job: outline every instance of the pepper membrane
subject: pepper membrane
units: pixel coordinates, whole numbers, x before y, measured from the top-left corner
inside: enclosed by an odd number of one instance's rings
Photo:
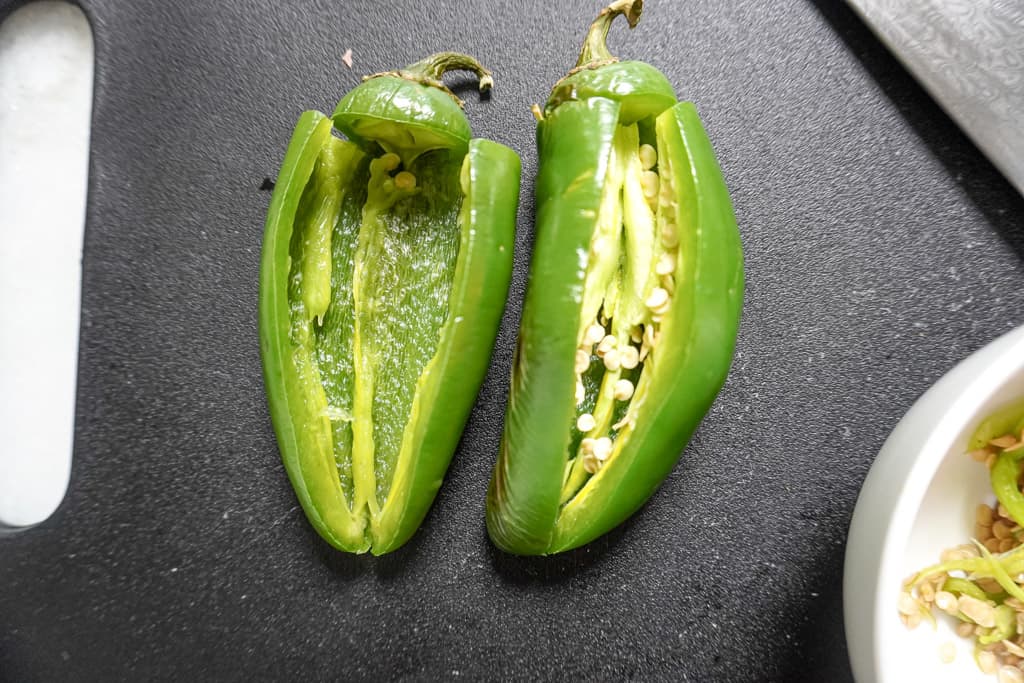
[[[543,110],[534,108],[538,121],[537,235],[513,372],[504,433],[487,500],[487,525],[491,538],[501,549],[520,554],[550,554],[582,545],[607,532],[639,508],[668,474],[725,380],[731,362],[742,304],[743,282],[741,245],[728,193],[709,141],[692,103],[678,101],[665,76],[647,63],[617,60],[606,48],[606,35],[615,16],[625,15],[632,27],[640,19],[642,0],[620,0],[607,7],[591,26],[575,68],[556,84]]]
[[[402,70],[372,76],[341,99],[332,118],[313,110],[302,114],[292,136],[272,198],[264,237],[260,278],[260,340],[268,402],[284,465],[308,520],[325,540],[340,550],[381,554],[403,545],[421,523],[441,483],[488,366],[509,283],[521,161],[513,151],[492,141],[473,139],[459,100],[439,80],[447,69],[470,69],[478,74],[482,89],[490,86],[490,73],[469,56],[441,52]]]

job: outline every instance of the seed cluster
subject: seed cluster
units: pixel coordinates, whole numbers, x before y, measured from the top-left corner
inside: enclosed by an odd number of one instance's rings
[[[937,566],[906,579],[897,607],[902,621],[909,628],[916,628],[924,618],[932,619],[933,609],[959,619],[956,631],[962,637],[975,639],[975,658],[978,666],[985,674],[996,674],[999,683],[1024,683],[1024,574],[1020,556],[1024,551],[1024,528],[1013,519],[1005,506],[981,504],[976,508],[974,523],[975,545],[961,545],[944,551]],[[1024,450],[1024,433],[1018,435],[1009,434],[993,439],[983,448],[967,453],[972,459],[992,467],[1000,453]],[[956,651],[949,642],[940,648],[940,659],[951,662]],[[1018,488],[1024,484],[1024,475],[1018,478]]]
[[[580,463],[587,474],[594,474],[606,463],[614,449],[612,433],[631,425],[634,418],[630,409],[617,423],[609,425],[612,408],[607,401],[623,403],[631,401],[637,391],[635,380],[622,377],[621,372],[634,370],[648,358],[658,341],[658,327],[670,310],[674,291],[674,275],[678,258],[678,242],[674,210],[674,199],[670,182],[662,182],[657,171],[658,156],[656,148],[649,144],[641,144],[637,153],[641,170],[639,180],[643,195],[660,228],[655,227],[659,248],[652,264],[656,277],[643,301],[645,314],[642,322],[620,321],[625,330],[611,324],[614,312],[603,307],[597,316],[583,331],[574,359],[576,405],[582,406],[588,397],[582,377],[591,371],[594,363],[600,363],[604,374],[598,404],[591,413],[582,413],[577,416],[575,427],[582,436],[579,448]],[[611,247],[604,236],[597,236],[591,245],[593,256],[601,256]]]

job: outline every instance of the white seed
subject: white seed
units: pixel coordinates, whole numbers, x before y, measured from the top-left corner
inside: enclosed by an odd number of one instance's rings
[[[395,185],[399,190],[408,191],[413,189],[416,187],[417,181],[416,177],[413,173],[406,171],[401,171],[394,178]]]
[[[909,616],[914,615],[919,613],[919,606],[917,602],[909,592],[904,591],[900,594],[898,602],[898,609],[900,613]]]
[[[585,332],[584,340],[584,344],[589,345],[597,344],[599,342],[605,337],[606,331],[602,325],[596,323],[590,325]]]
[[[658,338],[653,326],[645,326],[643,336],[643,340],[646,345],[652,348],[655,347]]]
[[[990,675],[996,672],[998,665],[998,660],[994,653],[987,651],[979,651],[976,657],[976,661],[979,668],[983,673]]]
[[[634,390],[634,385],[629,379],[619,379],[614,386],[614,398],[619,401],[625,401],[632,397]]]
[[[991,628],[995,626],[995,612],[993,607],[987,602],[963,594],[959,599],[958,607],[960,612],[980,626],[987,628]],[[904,608],[903,603],[903,598],[901,597],[900,611],[902,612]]]
[[[660,276],[672,274],[675,270],[676,262],[676,257],[674,253],[666,252],[660,256],[655,268],[655,272]]]
[[[575,357],[575,370],[576,374],[580,374],[584,372],[588,369],[590,362],[590,353],[583,349],[577,349]]]
[[[598,356],[603,356],[613,349],[617,346],[617,339],[611,335],[607,335],[602,339],[598,345],[596,352]]]
[[[1015,666],[1005,665],[999,668],[997,676],[998,683],[1024,683],[1024,672]]]
[[[587,473],[594,474],[600,469],[601,463],[593,453],[588,453],[583,456],[583,465],[584,469]]]
[[[660,185],[660,189],[659,196],[662,206],[669,207],[673,205],[673,198],[672,187],[669,182],[662,182]]]
[[[939,655],[940,661],[945,664],[951,663],[955,660],[956,654],[956,646],[951,642],[948,641],[943,643],[939,646]]]
[[[575,395],[576,405],[581,405],[584,401],[586,397],[585,388],[581,380],[577,379],[575,391]]]
[[[644,303],[651,310],[656,312],[665,307],[669,301],[669,295],[667,291],[659,286],[652,289],[651,293]]]
[[[644,144],[640,146],[638,154],[641,165],[644,170],[648,170],[652,168],[656,165],[658,156],[655,148],[652,145]]]
[[[639,352],[637,348],[632,346],[627,346],[619,351],[619,360],[621,367],[628,370],[636,367],[639,363]]]
[[[594,455],[599,461],[604,462],[611,455],[612,449],[612,440],[606,436],[595,439],[594,450]]]
[[[596,440],[595,438],[588,437],[582,439],[580,445],[580,449],[583,454],[593,453]]]
[[[958,610],[958,598],[953,594],[946,591],[940,591],[935,594],[935,605],[941,610],[951,615],[955,616]]]
[[[620,351],[613,349],[604,354],[603,359],[602,359],[606,369],[613,372],[619,370],[621,367]]]
[[[674,224],[666,222],[662,227],[660,235],[663,246],[667,249],[674,249],[679,243],[676,226]]]
[[[650,201],[659,195],[660,181],[658,174],[653,171],[647,170],[642,172],[641,179],[641,184],[644,196]]]
[[[576,426],[579,431],[583,433],[591,432],[597,424],[592,414],[588,413],[584,413],[579,416],[576,422]]]

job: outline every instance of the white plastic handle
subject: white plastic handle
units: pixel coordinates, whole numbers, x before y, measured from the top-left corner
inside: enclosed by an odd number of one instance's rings
[[[40,1],[19,8],[0,25],[0,527],[26,527],[46,520],[60,504],[68,486],[73,442],[81,281],[81,259],[86,200],[93,79],[94,48],[91,29],[81,9],[64,2]]]

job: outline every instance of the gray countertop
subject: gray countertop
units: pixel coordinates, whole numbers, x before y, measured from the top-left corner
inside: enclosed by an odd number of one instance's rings
[[[286,2],[261,0],[232,3],[82,0],[95,30],[97,62],[90,192],[85,247],[75,457],[68,497],[53,518],[37,529],[0,539],[0,680],[356,679],[800,681],[850,680],[842,623],[842,562],[846,532],[860,484],[884,438],[917,396],[963,357],[1024,320],[1024,201],[845,5],[834,1],[651,0],[637,30],[614,29],[612,49],[658,66],[702,114],[732,193],[746,252],[747,293],[736,361],[726,387],[672,475],[644,509],[608,537],[560,557],[527,559],[505,556],[486,541],[483,498],[499,440],[511,358],[532,243],[534,124],[529,108],[574,61],[582,34],[601,2],[439,0]],[[524,159],[514,284],[491,368],[448,478],[421,531],[402,551],[377,559],[336,554],[315,536],[302,517],[280,464],[263,397],[256,332],[257,260],[269,194],[259,187],[275,175],[294,123],[303,108],[328,110],[363,74],[398,67],[442,48],[473,52],[495,71],[494,95],[482,102],[466,83],[467,112],[477,134],[511,145]],[[353,49],[353,71],[340,62]]]

